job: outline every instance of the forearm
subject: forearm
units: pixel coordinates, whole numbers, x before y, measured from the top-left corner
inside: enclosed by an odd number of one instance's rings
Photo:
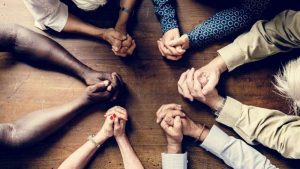
[[[72,119],[76,115],[86,109],[89,103],[84,97],[81,97],[64,105],[37,111],[30,113],[13,123],[0,125],[0,128],[5,134],[6,135],[0,134],[0,140],[1,144],[6,146],[15,147],[30,145],[35,143],[43,139],[54,132],[59,128]]]
[[[252,62],[263,59],[266,57],[276,54],[280,52],[285,52],[290,50],[294,48],[298,48],[300,44],[299,42],[300,38],[300,34],[297,29],[300,16],[300,12],[290,11],[284,11],[269,22],[265,21],[259,21],[255,23],[249,32],[242,35],[235,39],[234,42],[223,48],[218,51],[218,52],[225,62],[227,66],[229,71],[231,71],[237,67],[246,63]]]
[[[128,136],[122,136],[124,137],[116,138],[116,142],[117,141],[123,160],[124,166],[125,169],[143,169],[143,167],[140,161],[136,155],[127,137]]]
[[[228,165],[233,168],[239,169],[240,168],[255,168],[270,169],[277,168],[271,164],[269,160],[263,155],[247,144],[241,140],[229,136],[224,132],[216,126],[213,126],[204,140],[202,140],[202,144],[200,146],[220,158]]]
[[[212,43],[222,39],[225,37],[239,32],[248,26],[252,23],[252,14],[245,10],[236,7],[233,8],[224,10],[219,12],[193,29],[192,31],[188,33],[190,47],[197,48],[201,48],[206,46]]]
[[[64,32],[77,33],[86,35],[98,38],[102,38],[103,40],[103,37],[105,29],[99,28],[88,23],[86,23],[81,20],[75,16],[71,14],[69,14],[67,22],[64,28],[63,29]]]
[[[160,22],[162,31],[164,33],[172,29],[177,28],[178,28],[178,24],[176,10],[176,1],[174,0],[153,0],[153,3],[155,8],[155,12]]]
[[[120,33],[126,34],[127,32],[127,24],[134,9],[134,6],[136,1],[134,0],[121,0],[120,2],[120,6],[121,8],[125,8],[126,11],[120,11],[118,20],[115,27],[117,31],[118,30],[122,32]]]
[[[84,168],[89,161],[97,150],[97,148],[95,144],[90,141],[88,141],[78,149],[67,158],[59,167],[59,169],[80,169]],[[107,139],[100,131],[94,138],[93,136],[94,141],[99,145],[102,145]]]
[[[297,144],[294,144],[300,142],[300,133],[299,129],[300,123],[300,117],[296,116],[287,115],[279,111],[266,109],[252,106],[248,106],[241,103],[240,102],[229,97],[228,96],[225,104],[221,111],[217,121],[226,125],[233,128],[244,140],[251,144],[258,142],[272,149],[276,150],[284,156],[288,158],[293,158],[300,159],[300,152],[298,148],[296,148]]]
[[[16,57],[22,60],[33,61],[40,63],[44,63],[52,65],[62,70],[64,70],[70,73],[83,79],[83,76],[85,72],[92,71],[92,69],[82,63],[64,48],[59,44],[51,39],[43,35],[39,34],[20,26],[15,25],[11,27],[16,31],[15,35],[14,42],[9,50],[16,53],[21,54],[26,54],[24,55],[16,55]],[[10,40],[5,40],[8,41]],[[4,43],[6,42],[1,42]]]
[[[230,35],[237,34],[243,30],[248,27],[258,18],[259,18],[268,5],[270,0],[257,0],[260,2],[255,2],[252,0],[242,0],[244,1],[236,2],[237,6],[227,9],[220,11],[198,26],[188,34],[191,47],[204,47],[209,44],[218,40],[220,40]]]

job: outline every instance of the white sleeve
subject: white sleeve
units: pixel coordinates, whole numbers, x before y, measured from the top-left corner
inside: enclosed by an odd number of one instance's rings
[[[266,157],[243,141],[239,139],[229,136],[224,132],[216,126],[213,126],[210,131],[208,135],[204,141],[200,146],[213,154],[217,156],[221,159],[228,165],[233,168],[238,169],[252,169],[256,168],[265,169],[276,169],[276,167],[270,163],[270,162]]]
[[[162,158],[162,169],[187,169],[187,164],[188,162],[187,157],[187,153],[181,154],[171,154],[163,153],[161,154]]]
[[[45,30],[48,28],[50,28],[58,32],[62,31],[67,22],[68,16],[68,6],[58,0],[23,0],[25,4],[25,5],[32,15],[33,15],[35,23],[35,26],[43,30]]]

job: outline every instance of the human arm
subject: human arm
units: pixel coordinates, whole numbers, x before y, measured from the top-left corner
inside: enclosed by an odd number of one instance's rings
[[[112,49],[116,51],[120,50],[122,46],[122,41],[126,39],[126,35],[124,36],[113,28],[103,29],[105,28],[99,28],[83,21],[68,12],[68,7],[64,3],[59,0],[50,0],[46,1],[32,0],[24,0],[25,5],[33,16],[35,21],[35,26],[43,30],[50,28],[58,32],[64,32],[77,33],[86,35],[102,39],[106,41],[112,45]]]
[[[249,32],[241,35],[234,40],[234,42],[223,48],[218,51],[219,55],[224,61],[229,71],[233,70],[237,67],[246,63],[252,62],[263,59],[266,57],[276,54],[280,52],[285,52],[290,50],[294,48],[299,48],[300,42],[300,33],[298,30],[300,18],[300,12],[289,10],[287,10],[282,12],[270,21],[259,21],[255,23]]]
[[[252,106],[245,105],[234,99],[230,97],[224,98],[218,94],[219,93],[215,90],[210,93],[205,101],[201,99],[197,99],[212,108],[216,112],[215,114],[217,117],[217,121],[232,128],[236,132],[248,143],[251,144],[260,143],[265,146],[275,150],[287,158],[298,159],[300,158],[300,151],[296,148],[295,148],[300,141],[299,133],[300,117],[286,114],[277,110],[268,109]]]
[[[162,38],[160,38],[157,42],[160,53],[166,58],[170,60],[174,60],[174,61],[178,60],[182,58],[182,54],[186,51],[181,47],[179,46],[173,47],[169,45],[169,42],[180,37],[180,33],[178,27],[176,11],[176,4],[175,6],[176,1],[174,0],[153,0],[154,8],[155,8],[155,12],[160,22],[161,27],[163,34]]]
[[[182,127],[182,131],[184,135],[191,137],[201,142],[200,146],[209,151],[224,161],[228,165],[233,168],[275,168],[266,157],[251,147],[241,140],[229,136],[221,130],[216,126],[214,126],[210,129],[202,124],[197,124],[187,116],[181,117]],[[165,116],[164,120],[166,121],[168,125],[173,126],[175,121],[173,117],[169,115],[172,112],[168,112]]]
[[[86,111],[88,107],[92,106],[97,103],[101,103],[110,99],[111,95],[107,90],[110,85],[109,81],[104,81],[91,86],[87,87],[86,91],[78,98],[68,103],[63,104],[63,105],[50,108],[47,108],[29,113],[25,116],[21,117],[14,122],[8,123],[4,123],[0,124],[0,145],[3,146],[15,148],[32,145],[42,140],[59,129],[61,127],[77,115]]]
[[[208,129],[208,133],[205,138],[200,140],[202,142],[199,146],[210,152],[216,156],[221,159],[229,166],[236,169],[249,168],[273,169],[277,168],[262,154],[241,140],[228,135],[216,126],[214,126],[210,129]]]
[[[175,116],[177,117],[174,117],[174,122],[172,126],[167,123],[166,120],[166,116],[160,123],[160,125],[164,131],[166,136],[167,144],[167,151],[161,154],[162,158],[162,169],[187,169],[187,164],[188,162],[187,157],[187,153],[182,153],[182,142],[183,138],[182,127],[181,121],[179,116]]]
[[[94,136],[90,136],[89,140],[74,152],[57,168],[61,169],[81,169],[85,167],[97,150],[106,140],[112,136],[113,136],[113,115],[109,116],[107,116],[103,125],[100,131]]]
[[[109,111],[104,115],[106,116],[110,116],[111,114],[115,114],[114,125],[114,136],[119,147],[122,156],[124,167],[126,169],[142,169],[144,168],[139,159],[135,153],[126,135],[125,130],[126,126],[126,122],[128,119],[128,115],[127,111],[123,107],[117,106],[115,106]]]
[[[296,148],[298,142],[300,144],[299,129],[300,121],[300,117],[286,114],[277,110],[272,110],[253,106],[249,106],[241,103],[233,98],[227,97],[226,101],[223,108],[221,109],[219,117],[218,116],[217,121],[232,128],[246,141],[251,144],[258,142],[269,148],[276,150],[286,158],[299,159],[300,157],[300,152],[298,148]]]
[[[251,25],[254,21],[260,17],[262,13],[267,7],[270,1],[271,0],[245,0],[238,2],[237,1],[237,5],[231,8],[219,11],[214,15],[197,26],[190,32],[171,42],[172,46],[187,46],[187,48],[191,47],[198,48],[202,48],[215,41],[220,40],[227,36],[237,33]]]
[[[113,83],[113,87],[117,90],[121,85],[121,78],[116,74],[108,73],[95,70],[87,66],[74,57],[74,56],[63,47],[59,44],[53,40],[43,35],[34,32],[24,27],[17,25],[6,24],[2,24],[0,30],[0,50],[4,51],[17,53],[19,55],[15,55],[18,59],[38,63],[44,63],[49,64],[55,67],[65,71],[71,74],[76,76],[82,80],[88,85],[92,85],[96,83],[104,80],[108,80]]]

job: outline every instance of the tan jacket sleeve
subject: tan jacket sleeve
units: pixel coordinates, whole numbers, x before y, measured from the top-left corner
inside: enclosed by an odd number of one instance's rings
[[[246,141],[250,144],[255,144],[253,143],[258,142],[272,149],[276,150],[284,156],[284,157],[289,158],[300,159],[300,117],[291,115],[287,115],[277,110],[273,110],[267,109],[251,106],[245,105],[234,99],[229,97],[227,97],[226,103],[221,111],[217,121],[228,126],[232,128]]]
[[[274,18],[270,21],[259,21],[255,23],[249,32],[241,35],[234,40],[234,42],[217,51],[225,62],[229,71],[231,71],[237,67],[246,63],[253,62],[264,58],[268,56],[273,55],[280,52],[284,52],[288,51],[293,48],[300,48],[300,12],[290,10],[286,10],[281,13]]]

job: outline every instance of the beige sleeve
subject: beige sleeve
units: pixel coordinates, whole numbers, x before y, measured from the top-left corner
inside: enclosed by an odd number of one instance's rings
[[[253,143],[258,142],[272,149],[276,150],[280,153],[287,158],[291,158],[300,159],[300,151],[299,147],[300,143],[300,117],[291,115],[287,115],[277,110],[273,110],[267,109],[251,106],[245,105],[234,99],[229,97],[227,97],[226,103],[221,111],[217,121],[228,126],[232,128],[246,141],[250,144],[255,144]]]
[[[286,10],[281,13],[274,18],[270,21],[259,21],[254,24],[250,31],[241,35],[234,40],[234,42],[217,51],[225,62],[229,71],[231,71],[237,67],[246,63],[252,62],[263,59],[268,56],[276,54],[276,53],[289,51],[290,49],[300,47],[300,12],[290,10]]]

